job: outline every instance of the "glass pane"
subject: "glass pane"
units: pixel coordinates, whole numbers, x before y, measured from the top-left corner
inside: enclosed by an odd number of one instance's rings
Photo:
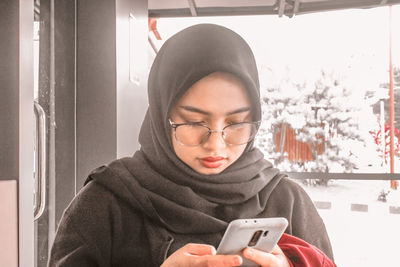
[[[324,221],[328,231],[334,251],[335,259],[337,266],[347,267],[358,266],[390,266],[397,261],[398,248],[397,244],[400,234],[400,190],[391,190],[389,181],[344,180],[330,180],[327,186],[304,185],[304,181],[297,180],[311,197]]]
[[[34,243],[35,254],[35,258],[34,267],[44,267],[47,265],[48,245],[48,224],[47,211],[45,210],[42,216],[34,222],[35,245]],[[34,0],[34,36],[33,43],[34,83],[34,101],[39,103],[39,91],[40,47],[40,31],[41,27],[40,6],[40,0]],[[38,159],[38,138],[39,140],[38,131],[38,118],[36,118],[35,142],[34,157],[35,166],[34,170],[35,170],[34,176],[35,180],[35,187],[34,197],[35,207],[40,205],[39,186],[38,168],[39,164]]]
[[[206,18],[163,18],[158,20],[157,28],[164,41],[170,36],[188,26],[204,22],[220,24],[237,32],[245,38],[253,50],[259,67],[261,93],[263,97],[263,120],[256,142],[269,160],[282,170],[294,172],[369,173],[390,173],[388,124],[389,120],[389,95],[388,91],[389,79],[389,7],[345,10],[302,15],[291,18],[271,16],[220,17]],[[400,102],[400,6],[396,5],[392,7],[392,57],[394,72],[395,103]],[[395,138],[395,173],[400,173],[400,131],[396,130]],[[396,129],[400,129],[400,105],[395,105]]]
[[[39,85],[38,87],[39,80],[38,82],[39,64],[39,40],[40,20],[39,22],[40,16],[40,12],[39,7],[35,0],[35,7],[34,14],[35,22],[34,20],[33,49],[33,57],[34,69],[33,67],[34,75],[34,101],[38,101],[38,91]],[[38,126],[38,119],[35,111],[35,126],[34,161],[34,209],[39,205],[39,198],[38,191],[39,193],[38,183],[39,179],[38,174],[38,131],[37,132]],[[38,241],[39,243],[38,236],[38,223],[35,221],[34,228],[35,242],[34,247],[35,263],[34,267],[38,266]]]

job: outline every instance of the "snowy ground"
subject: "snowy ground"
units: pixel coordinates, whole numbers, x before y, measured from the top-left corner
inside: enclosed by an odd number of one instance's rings
[[[387,202],[385,203],[376,200],[382,190],[389,191],[389,181],[367,181],[335,180],[326,187],[303,186],[309,194],[313,201],[322,201],[331,202],[331,208],[318,210],[326,225],[334,249],[335,259],[338,267],[365,267],[388,266],[400,266],[398,256],[400,253],[400,214],[394,214],[389,212],[389,206],[400,207],[400,190],[392,190],[387,196]],[[351,204],[359,204],[368,205],[368,212],[350,210]]]

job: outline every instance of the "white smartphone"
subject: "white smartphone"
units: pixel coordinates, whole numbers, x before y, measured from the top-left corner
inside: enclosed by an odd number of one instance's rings
[[[229,224],[217,249],[217,254],[233,255],[231,254],[239,255],[243,257],[243,264],[240,266],[260,266],[254,262],[244,258],[242,252],[245,247],[250,247],[267,252],[271,252],[274,247],[280,239],[286,228],[287,228],[288,222],[284,217],[275,217],[273,218],[265,218],[243,219],[234,220]]]

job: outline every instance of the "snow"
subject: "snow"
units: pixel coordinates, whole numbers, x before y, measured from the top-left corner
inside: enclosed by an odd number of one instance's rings
[[[331,180],[328,187],[320,186],[319,187],[302,185],[313,201],[328,201],[332,203],[332,209],[319,209],[318,211],[323,219],[330,237],[337,266],[342,267],[359,267],[393,266],[399,262],[398,258],[400,234],[400,214],[393,214],[389,213],[389,206],[400,207],[400,190],[391,190],[389,187],[389,181],[383,181],[379,180],[375,181],[345,180]],[[350,211],[350,204],[363,204],[368,205],[368,212]],[[389,191],[386,203],[377,200],[378,196],[382,190]]]

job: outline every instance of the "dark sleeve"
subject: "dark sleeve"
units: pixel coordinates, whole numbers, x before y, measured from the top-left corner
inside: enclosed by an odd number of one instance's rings
[[[323,221],[309,196],[299,184],[289,178],[284,178],[278,184],[271,194],[268,205],[269,215],[286,217],[290,223],[285,233],[298,237],[315,246],[325,253],[329,258],[333,259],[333,253],[330,241]]]
[[[95,188],[92,188],[92,185],[88,185],[76,196],[64,213],[57,230],[54,242],[50,254],[48,265],[50,267],[74,267],[78,266],[83,267],[97,267],[110,266],[110,257],[111,235],[110,223],[106,221],[108,220],[107,210],[107,204],[104,203],[103,196],[99,195]]]

